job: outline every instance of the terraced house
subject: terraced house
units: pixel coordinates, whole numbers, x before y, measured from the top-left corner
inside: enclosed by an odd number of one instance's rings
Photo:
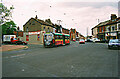
[[[102,40],[116,39],[120,39],[120,17],[116,18],[118,17],[114,14],[111,14],[111,19],[100,23],[99,24],[92,28],[92,33],[93,37],[96,37]]]

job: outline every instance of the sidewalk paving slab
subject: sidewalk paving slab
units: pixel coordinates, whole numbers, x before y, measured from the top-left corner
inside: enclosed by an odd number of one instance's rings
[[[2,47],[0,47],[0,52],[3,51],[1,52],[6,51],[10,51],[17,50],[24,49],[28,48],[28,46],[20,45],[2,45]]]

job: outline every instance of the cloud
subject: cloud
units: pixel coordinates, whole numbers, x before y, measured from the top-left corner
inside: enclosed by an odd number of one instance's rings
[[[38,0],[30,0],[29,2],[25,0],[26,1],[14,0],[16,1],[12,0],[11,1],[7,0],[6,2],[5,0],[6,5],[14,5],[15,9],[13,11],[13,19],[18,26],[20,26],[20,29],[23,29],[23,25],[32,17],[35,17],[37,14],[39,19],[43,19],[44,20],[49,18],[51,19],[53,23],[57,23],[57,20],[62,20],[62,23],[63,27],[70,29],[71,28],[76,28],[78,32],[79,32],[84,35],[86,35],[86,28],[89,27],[89,34],[91,34],[91,28],[98,24],[97,18],[98,19],[100,19],[100,21],[104,21],[110,19],[110,16],[112,13],[117,14],[117,3],[115,2],[83,2],[53,2],[55,1],[49,2],[42,2]]]

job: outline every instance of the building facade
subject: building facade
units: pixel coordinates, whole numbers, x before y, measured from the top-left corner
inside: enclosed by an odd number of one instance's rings
[[[97,35],[97,39],[98,38],[102,40],[106,40],[115,39],[120,39],[120,17],[116,18],[118,17],[114,14],[111,14],[111,19],[100,23],[96,26],[92,28],[92,35],[95,36]],[[96,31],[97,28],[97,33]]]
[[[62,33],[67,34],[71,33],[70,32],[70,30],[65,28],[62,28]]]
[[[47,23],[42,20],[41,20],[36,17],[34,18],[32,18],[27,21],[23,26],[23,28],[24,32],[28,32],[39,31],[52,32],[53,32],[54,25],[51,25]]]
[[[93,38],[97,38],[98,30],[97,26],[96,26],[90,30],[92,30],[92,36]]]
[[[23,26],[23,29],[24,33],[23,34],[23,38],[22,38],[25,42],[30,43],[34,43],[43,44],[43,37],[44,33],[48,33],[53,32],[51,33],[55,32],[55,29],[54,24],[50,24],[42,20],[38,19],[37,15],[35,18],[32,18],[27,21]]]
[[[72,29],[71,27],[70,32],[70,37],[71,41],[76,41],[76,29]]]

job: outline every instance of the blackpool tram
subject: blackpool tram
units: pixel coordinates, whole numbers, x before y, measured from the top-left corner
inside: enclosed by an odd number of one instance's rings
[[[70,36],[69,34],[57,33],[45,33],[44,36],[44,47],[52,47],[61,45],[65,45],[70,44],[70,38],[69,40]]]

